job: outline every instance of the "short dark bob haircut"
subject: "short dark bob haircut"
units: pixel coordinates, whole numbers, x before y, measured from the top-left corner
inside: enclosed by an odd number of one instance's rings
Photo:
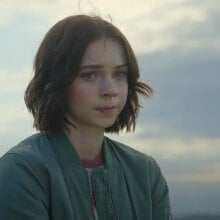
[[[104,130],[107,132],[117,133],[125,128],[127,132],[135,129],[137,115],[141,106],[139,102],[138,93],[148,98],[153,94],[153,89],[148,85],[142,82],[138,81],[139,77],[139,70],[136,58],[132,49],[126,38],[119,29],[109,22],[96,15],[74,15],[66,18],[56,23],[47,33],[38,49],[34,62],[34,75],[27,87],[24,98],[28,110],[33,114],[34,120],[34,127],[41,132],[58,132],[66,127],[67,123],[73,125],[65,116],[68,108],[67,100],[70,86],[77,74],[81,63],[82,58],[86,49],[90,43],[101,38],[116,40],[123,48],[128,69],[128,73],[127,77],[128,83],[128,95],[126,104],[124,108],[113,125]]]

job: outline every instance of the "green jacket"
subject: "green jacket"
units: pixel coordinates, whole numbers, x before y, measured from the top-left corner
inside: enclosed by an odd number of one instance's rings
[[[64,133],[54,135],[50,134],[36,134],[26,139],[13,148],[0,159],[0,220],[95,220],[91,206],[91,196],[87,171],[82,167],[80,159],[70,142]],[[170,219],[170,209],[167,184],[161,173],[160,169],[154,159],[129,147],[105,137],[104,142],[105,167],[94,169],[91,177],[96,203],[97,212],[100,220],[166,220]]]

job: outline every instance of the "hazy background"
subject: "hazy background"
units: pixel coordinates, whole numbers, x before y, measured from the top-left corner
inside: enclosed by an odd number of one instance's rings
[[[0,6],[0,155],[25,137],[35,132],[32,126],[32,119],[25,107],[23,100],[23,94],[27,84],[32,75],[32,62],[37,49],[44,35],[53,24],[64,17],[74,14],[87,13],[95,13],[112,22],[121,29],[132,45],[137,55],[141,70],[142,80],[146,81],[157,91],[150,101],[142,100],[144,108],[141,110],[136,133],[112,137],[151,155],[158,161],[170,187],[171,200],[174,215],[183,215],[195,213],[220,213],[220,97],[220,0],[114,0],[108,1],[100,0],[88,1],[66,0],[0,0]]]

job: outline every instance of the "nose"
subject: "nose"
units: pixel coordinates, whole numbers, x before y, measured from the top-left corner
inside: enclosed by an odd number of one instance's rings
[[[118,92],[117,86],[113,79],[110,77],[106,77],[108,78],[103,79],[101,86],[100,92],[101,96],[108,97],[113,97],[117,96]]]

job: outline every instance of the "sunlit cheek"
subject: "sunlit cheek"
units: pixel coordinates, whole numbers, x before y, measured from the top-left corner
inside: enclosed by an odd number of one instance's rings
[[[71,89],[70,93],[69,102],[71,106],[78,106],[87,105],[85,104],[91,100],[92,91],[88,91],[84,88],[79,87]]]
[[[81,92],[79,92],[74,94],[74,98],[75,102],[80,103],[87,103],[90,99],[91,101],[92,96],[91,98],[91,93],[83,91]]]

